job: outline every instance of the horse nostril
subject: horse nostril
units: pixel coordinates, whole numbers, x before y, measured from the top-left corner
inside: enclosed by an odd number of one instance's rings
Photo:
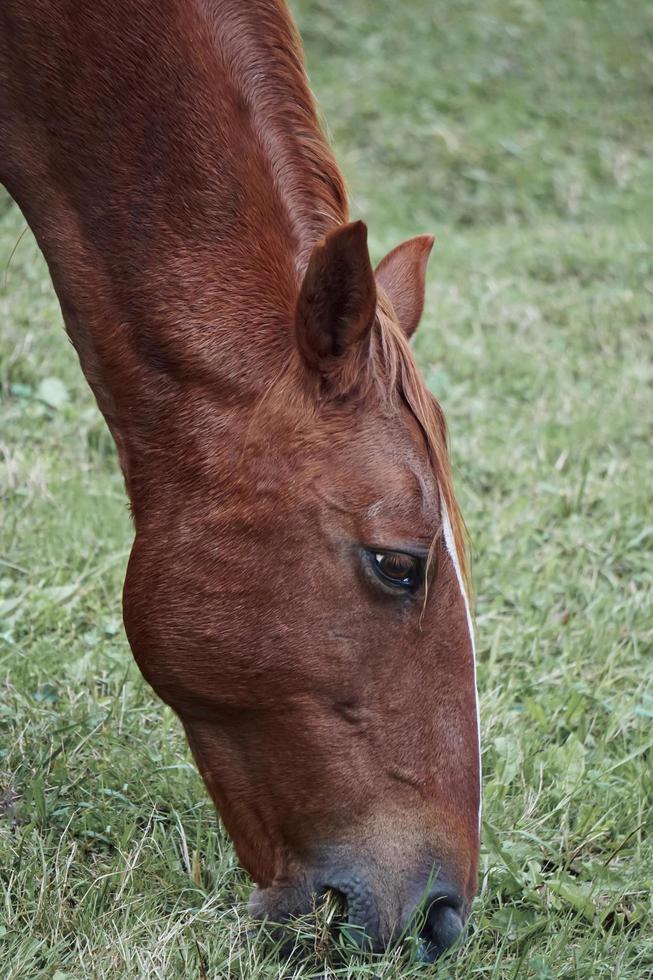
[[[432,961],[441,955],[457,941],[464,928],[458,902],[448,893],[436,893],[430,897],[423,925],[420,931],[420,937],[422,941],[422,952],[428,960]]]

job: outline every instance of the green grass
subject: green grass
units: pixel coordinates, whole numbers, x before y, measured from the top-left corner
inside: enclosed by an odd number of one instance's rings
[[[7,978],[376,977],[641,979],[653,975],[653,436],[653,6],[644,0],[351,0],[298,0],[295,6],[306,42],[311,76],[352,190],[354,212],[368,220],[375,256],[404,237],[427,229],[436,233],[426,316],[416,344],[422,366],[449,417],[458,489],[474,542],[485,797],[481,887],[468,946],[436,967],[420,968],[396,953],[374,963],[339,956],[320,927],[297,927],[308,956],[284,966],[252,935],[245,904],[249,888],[189,758],[179,725],[139,678],[120,625],[120,588],[132,532],[113,448],[67,342],[43,262],[17,211],[0,199],[0,976]]]

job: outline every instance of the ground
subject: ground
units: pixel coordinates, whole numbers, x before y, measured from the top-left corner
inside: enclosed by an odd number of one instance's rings
[[[464,950],[425,970],[396,953],[374,963],[339,955],[321,932],[297,928],[316,957],[284,966],[251,933],[245,905],[249,884],[216,820],[174,717],[151,693],[132,662],[120,622],[120,587],[132,533],[114,451],[65,336],[43,262],[17,210],[0,198],[0,975],[6,978],[378,977],[643,979],[653,974],[653,750],[653,439],[653,6],[645,0],[349,0],[296,0],[312,80],[352,191],[353,213],[368,220],[374,257],[412,233],[435,232],[426,314],[415,346],[421,363],[449,418],[456,483],[473,542],[484,767],[483,854],[473,933]]]

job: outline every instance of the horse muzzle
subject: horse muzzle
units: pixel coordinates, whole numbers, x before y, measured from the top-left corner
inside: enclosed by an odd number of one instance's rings
[[[460,939],[464,931],[469,905],[460,893],[441,876],[421,876],[421,881],[402,883],[397,888],[387,881],[375,882],[374,876],[359,870],[331,870],[325,869],[298,881],[255,890],[250,899],[250,911],[254,917],[282,927],[294,918],[310,915],[331,891],[338,896],[343,910],[340,928],[350,942],[360,949],[379,953],[401,942],[409,942],[416,948],[416,958],[426,962],[433,962]]]

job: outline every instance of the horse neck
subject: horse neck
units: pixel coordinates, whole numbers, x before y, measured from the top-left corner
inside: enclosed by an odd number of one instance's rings
[[[16,0],[0,14],[0,81],[4,75],[9,98],[0,100],[0,175],[23,210],[47,259],[68,329],[88,379],[117,442],[128,482],[144,452],[183,438],[190,403],[200,413],[232,411],[263,392],[291,350],[291,326],[299,279],[313,242],[333,224],[347,219],[342,181],[318,124],[306,80],[298,39],[284,4],[277,0],[169,0],[163,4],[155,0],[101,0],[72,7],[63,0]]]
[[[302,272],[315,241],[330,227],[347,220],[348,205],[343,181],[330,149],[321,131],[306,76],[300,40],[284,0],[254,0],[245,4],[240,0],[220,0],[206,4],[213,33],[232,78],[237,79],[251,117],[251,125],[268,163],[275,189],[284,206],[296,246],[297,265]]]

